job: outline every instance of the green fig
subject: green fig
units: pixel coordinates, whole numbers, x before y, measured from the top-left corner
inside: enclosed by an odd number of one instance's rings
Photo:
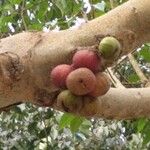
[[[116,57],[116,56],[118,57],[120,53],[121,48],[121,44],[120,43],[116,38],[112,37],[106,37],[102,39],[100,43],[98,49],[99,47],[99,51],[103,58],[106,59],[111,59]]]
[[[83,97],[72,94],[69,90],[65,90],[61,92],[57,97],[57,106],[63,108],[65,111],[70,112],[76,112],[82,108],[82,98]]]

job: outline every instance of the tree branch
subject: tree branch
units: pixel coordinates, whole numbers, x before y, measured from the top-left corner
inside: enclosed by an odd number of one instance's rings
[[[150,41],[150,19],[150,8],[149,10],[150,1],[148,0],[139,1],[135,0],[131,0],[126,3],[114,9],[105,15],[104,15],[85,24],[76,30],[68,30],[57,32],[44,33],[42,32],[24,32],[7,38],[1,39],[0,44],[0,107],[4,107],[21,101],[24,102],[31,102],[37,105],[43,105],[50,106],[56,107],[56,98],[59,92],[58,88],[54,87],[51,82],[50,75],[51,70],[58,64],[66,63],[70,64],[74,53],[79,47],[93,46],[97,45],[99,42],[97,37],[109,35],[114,36],[122,43],[122,55],[128,54],[131,50],[140,46],[144,43]],[[85,110],[92,104],[95,111],[92,113],[91,107],[89,110],[91,116],[119,118],[122,119],[139,117],[144,116],[148,117],[150,113],[149,110],[150,101],[149,88],[144,89],[115,89],[111,90],[104,97],[100,97],[98,101],[89,102],[85,101],[83,108],[79,113],[86,116]]]
[[[114,74],[111,68],[107,68],[107,71],[109,75],[112,82],[116,88],[125,88],[119,80]]]
[[[139,78],[140,78],[141,82],[145,83],[149,81],[148,80],[145,76],[144,73],[143,73],[138,65],[137,61],[135,60],[133,55],[131,53],[129,54],[128,55],[129,60],[133,67],[135,71]]]
[[[150,88],[146,88],[130,89],[126,89],[120,88],[122,89],[117,88],[113,89],[113,87],[106,95],[98,98],[98,101],[89,100],[90,102],[85,105],[84,106],[78,114],[85,116],[94,117],[98,117],[112,119],[131,119],[145,117],[149,117],[150,115]]]

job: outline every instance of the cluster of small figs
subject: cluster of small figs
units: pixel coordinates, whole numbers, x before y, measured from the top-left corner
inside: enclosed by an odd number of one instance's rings
[[[95,51],[88,49],[85,48],[76,52],[73,56],[72,59],[72,64],[61,64],[55,67],[51,72],[51,78],[52,82],[57,88],[61,89],[61,91],[57,97],[57,101],[58,105],[61,103],[66,106],[75,104],[82,99],[83,96],[90,96],[94,99],[105,94],[109,91],[110,87],[110,81],[108,77],[105,73],[101,71],[102,63],[102,59],[107,60],[114,59],[115,56],[119,54],[121,50],[121,46],[119,41],[115,38],[110,36],[106,37],[104,37],[99,43],[98,47]]]

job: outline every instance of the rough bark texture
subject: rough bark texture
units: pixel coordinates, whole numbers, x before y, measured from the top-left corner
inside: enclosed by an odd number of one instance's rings
[[[135,0],[131,0],[126,3],[114,9],[105,15],[89,22],[83,25],[78,29],[73,31],[69,30],[58,32],[42,33],[44,32],[25,32],[9,37],[0,40],[0,107],[4,107],[21,101],[24,102],[31,102],[40,105],[52,106],[55,107],[57,94],[59,93],[59,90],[51,84],[50,72],[56,65],[64,63],[71,63],[71,59],[74,53],[79,47],[94,46],[98,44],[100,38],[109,35],[114,36],[119,39],[122,45],[122,51],[121,55],[125,55],[142,44],[150,41],[150,0],[145,0],[141,1]],[[96,101],[86,100],[88,101],[83,100],[83,109],[75,113],[86,116],[95,116],[99,117],[123,119],[139,117],[146,117],[150,115],[150,99],[149,88],[145,89],[113,89],[103,97],[101,97]]]

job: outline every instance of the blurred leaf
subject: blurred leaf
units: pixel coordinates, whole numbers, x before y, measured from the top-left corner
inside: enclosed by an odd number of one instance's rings
[[[47,127],[40,131],[40,133],[38,135],[39,138],[41,139],[46,137],[49,136],[49,135],[51,131],[51,126]]]
[[[47,3],[46,1],[41,4],[43,5],[39,5],[39,10],[36,16],[40,21],[44,21],[45,20],[45,16],[47,12],[48,8],[48,1]]]
[[[92,125],[91,121],[84,119],[84,120],[80,127],[80,132],[85,133],[83,134],[89,135],[90,130],[89,129]]]
[[[96,4],[100,2],[100,0],[92,0],[92,4]]]
[[[146,125],[148,121],[147,119],[139,119],[137,123],[137,131],[140,132],[143,130]]]
[[[68,126],[68,124],[69,126],[71,122],[74,118],[74,116],[68,113],[64,113],[62,117],[61,118],[60,122],[59,123],[60,128],[63,128]]]
[[[37,123],[39,122],[33,122],[29,124],[28,127],[28,131],[33,134],[33,132],[34,134],[37,129]]]
[[[71,9],[72,5],[71,6],[72,1],[60,0],[53,0],[53,4],[54,2],[56,6],[60,9],[62,15],[63,17],[66,13],[67,15],[67,12]],[[70,7],[69,8],[69,6],[70,6]]]
[[[16,112],[16,113],[21,114],[22,112],[20,108],[16,106],[12,109]]]
[[[37,30],[37,31],[42,29],[43,25],[38,23],[34,23],[36,24],[32,24],[28,26],[28,29],[31,30]]]
[[[144,44],[150,47],[150,43],[149,43]]]
[[[10,0],[8,1],[12,4],[19,4],[24,0]]]
[[[50,119],[54,114],[52,110],[50,109],[49,108],[44,117],[44,119]]]
[[[84,128],[89,129],[92,125],[91,121],[90,121],[86,119],[84,119],[82,124],[81,127]]]
[[[127,78],[130,83],[135,83],[141,80],[139,79],[138,75],[134,74],[132,74],[127,77]]]
[[[146,145],[150,140],[150,133],[149,135],[150,127],[150,123],[149,121],[146,125],[146,127],[145,127],[143,132],[142,132],[144,135],[143,141],[143,145]]]
[[[74,14],[76,14],[81,10],[82,2],[80,2],[76,3],[75,1],[67,0],[52,0],[53,3],[58,7],[61,12],[62,17],[66,16],[64,15],[70,16]]]
[[[148,62],[150,62],[150,46],[147,46],[150,44],[146,44],[140,51],[139,54]]]
[[[71,119],[70,128],[73,133],[78,131],[80,126],[81,126],[82,122],[83,122],[83,118],[79,117],[74,117],[74,119],[72,121]]]
[[[9,11],[10,11],[10,12],[14,10],[12,5],[8,3],[5,5],[4,4],[3,10],[4,12]]]

